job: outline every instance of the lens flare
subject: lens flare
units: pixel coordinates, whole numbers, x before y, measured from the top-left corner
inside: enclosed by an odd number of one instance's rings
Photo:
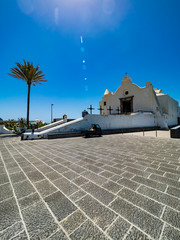
[[[61,31],[71,32],[75,32],[79,34],[93,32],[98,33],[105,30],[110,30],[111,32],[113,28],[119,26],[119,25],[127,14],[130,7],[131,7],[130,0],[16,0],[20,9],[24,14],[29,15],[37,21],[43,24],[45,24],[54,28],[54,26]],[[80,37],[82,45],[84,40],[82,34]]]

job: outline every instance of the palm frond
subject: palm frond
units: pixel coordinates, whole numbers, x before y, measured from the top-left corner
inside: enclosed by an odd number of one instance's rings
[[[37,65],[38,66],[34,67],[32,61],[31,63],[27,61],[23,60],[23,64],[18,63],[17,61],[16,66],[17,67],[11,68],[11,73],[7,73],[11,76],[18,79],[22,79],[24,81],[29,85],[31,85],[35,86],[37,84],[42,84],[42,82],[46,82],[47,80],[44,79],[45,75],[44,76],[43,71],[40,71],[39,68],[41,66]]]

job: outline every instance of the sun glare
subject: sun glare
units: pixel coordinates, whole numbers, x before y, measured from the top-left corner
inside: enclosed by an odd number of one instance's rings
[[[81,32],[88,30],[95,30],[95,28],[103,28],[101,29],[109,28],[111,29],[119,24],[123,19],[126,14],[129,0],[24,0],[17,0],[19,7],[24,14],[30,15],[36,19],[47,24],[58,27],[64,30],[70,30],[72,31],[81,30]]]

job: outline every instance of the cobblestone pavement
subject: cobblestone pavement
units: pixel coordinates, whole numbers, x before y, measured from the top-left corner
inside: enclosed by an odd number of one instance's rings
[[[79,138],[30,141],[20,141],[20,138],[1,138],[0,147],[0,239],[11,239],[15,240],[26,239],[37,239],[64,240],[68,239],[77,240],[91,239],[144,240],[150,239],[169,240],[180,240],[180,141],[176,139],[164,139],[147,137],[123,135],[118,134],[89,139]]]

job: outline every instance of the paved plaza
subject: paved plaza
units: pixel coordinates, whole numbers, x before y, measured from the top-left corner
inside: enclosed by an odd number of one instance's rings
[[[180,139],[145,137],[134,135],[118,134],[94,138],[73,138],[49,140],[25,141],[20,141],[20,137],[11,138],[0,135],[0,239],[11,239],[15,240],[34,239],[64,240],[68,239],[77,240],[91,239],[96,240],[112,239],[121,240],[146,240],[150,239],[169,240],[180,240]]]

